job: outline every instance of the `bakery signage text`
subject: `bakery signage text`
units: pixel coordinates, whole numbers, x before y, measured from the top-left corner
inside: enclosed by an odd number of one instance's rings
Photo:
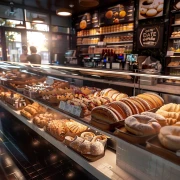
[[[138,29],[139,40],[138,45],[139,48],[160,48],[162,45],[162,38],[161,33],[163,29],[163,27],[159,26],[145,26]]]
[[[159,33],[158,28],[154,27],[155,28],[143,28],[141,32],[140,38],[140,42],[143,47],[156,46],[157,42],[158,44],[159,37]]]

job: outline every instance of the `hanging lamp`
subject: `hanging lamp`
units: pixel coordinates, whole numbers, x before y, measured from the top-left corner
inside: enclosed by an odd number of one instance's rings
[[[70,9],[64,8],[60,8],[56,10],[56,14],[60,16],[71,16],[72,14],[72,10]]]
[[[94,7],[99,5],[99,0],[79,0],[79,4],[84,7]]]

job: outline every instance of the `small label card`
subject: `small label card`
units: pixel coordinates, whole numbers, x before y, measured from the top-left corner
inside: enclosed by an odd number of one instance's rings
[[[63,110],[65,110],[66,102],[62,101],[60,101],[59,108]]]
[[[76,116],[81,117],[82,108],[79,106],[73,106],[73,114]]]
[[[46,82],[48,85],[52,85],[54,83],[54,79],[50,77],[48,77],[46,78]]]
[[[173,56],[174,55],[174,51],[167,51],[167,56]]]

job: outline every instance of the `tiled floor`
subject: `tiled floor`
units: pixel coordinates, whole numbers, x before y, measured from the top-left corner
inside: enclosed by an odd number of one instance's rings
[[[7,120],[1,120],[0,129],[0,180],[25,180],[23,179],[32,180],[80,180],[78,179],[87,180],[95,180],[96,178],[92,175],[86,171],[76,163],[49,143],[40,137],[35,133],[19,121],[13,117],[12,117]],[[11,127],[8,126],[11,125]]]

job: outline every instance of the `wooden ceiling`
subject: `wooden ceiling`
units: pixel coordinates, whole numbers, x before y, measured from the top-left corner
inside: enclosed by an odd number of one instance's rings
[[[18,6],[18,5],[35,8],[40,8],[38,9],[45,10],[56,11],[56,9],[60,7],[64,7],[69,8],[69,5],[72,4],[74,5],[73,10],[73,14],[80,14],[85,12],[88,11],[95,9],[102,8],[102,7],[106,7],[120,3],[124,1],[126,0],[100,0],[100,3],[98,7],[90,8],[86,8],[79,5],[79,0],[0,0],[0,2],[3,2],[8,4],[10,2],[14,2],[14,4]],[[125,1],[129,1],[127,0]]]

